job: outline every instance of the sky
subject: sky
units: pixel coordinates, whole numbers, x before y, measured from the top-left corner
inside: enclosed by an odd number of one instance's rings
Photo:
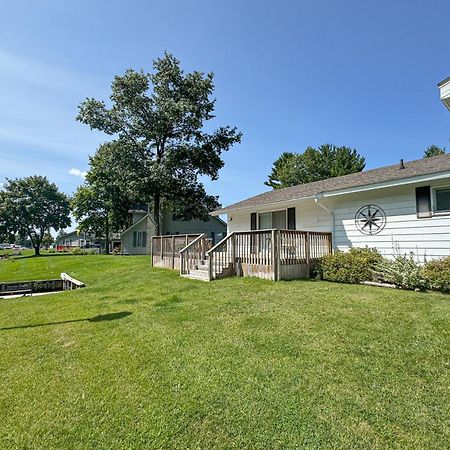
[[[45,175],[63,191],[72,194],[89,168],[88,158],[109,136],[91,130],[75,120],[79,103],[87,97],[108,100],[112,78],[128,69],[151,71],[153,60],[167,51],[179,58],[185,71],[197,70],[215,73],[216,125],[235,125],[243,134],[242,143],[234,146],[224,157],[225,165],[217,181],[206,183],[208,192],[218,196],[224,206],[267,190],[264,184],[274,161],[283,151],[302,152],[306,147],[329,143],[355,148],[367,159],[366,169],[397,163],[401,158],[408,160],[421,158],[426,147],[433,144],[450,148],[450,114],[440,101],[437,83],[450,75],[450,2],[446,0],[380,0],[372,2],[358,0],[226,1],[136,1],[0,0],[0,184],[8,178]]]

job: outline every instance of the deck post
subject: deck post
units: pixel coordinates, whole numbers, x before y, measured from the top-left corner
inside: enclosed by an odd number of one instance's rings
[[[278,245],[278,236],[279,230],[275,229],[274,228],[271,232],[271,242],[272,240],[271,251],[272,273],[272,278],[274,281],[278,281],[279,277],[279,256]]]
[[[175,257],[175,235],[172,235],[172,255],[171,268],[174,269]]]
[[[234,274],[236,273],[236,268],[235,264],[236,260],[235,256],[236,254],[236,241],[235,236],[236,235],[232,234],[231,239],[231,262]]]
[[[163,260],[163,237],[161,234],[160,239],[160,253],[161,263]]]
[[[305,250],[306,262],[307,268],[308,278],[310,278],[310,231],[306,232],[305,241]]]
[[[209,261],[208,273],[209,277],[209,281],[212,281],[213,277],[213,253],[209,253],[208,255]]]
[[[154,236],[151,236],[151,252],[150,257],[151,255],[150,262],[151,267],[153,267],[153,261],[154,245]]]

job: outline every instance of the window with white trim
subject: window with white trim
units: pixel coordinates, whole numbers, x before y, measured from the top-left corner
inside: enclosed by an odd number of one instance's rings
[[[437,188],[434,189],[434,211],[437,213],[450,213],[450,185],[445,187]]]

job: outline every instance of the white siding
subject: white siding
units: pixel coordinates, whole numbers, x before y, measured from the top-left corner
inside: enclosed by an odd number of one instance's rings
[[[385,256],[392,257],[398,248],[401,254],[408,254],[412,252],[421,260],[441,257],[450,255],[450,215],[437,215],[430,218],[417,218],[416,211],[415,184],[401,187],[386,188],[352,194],[348,194],[320,199],[321,204],[334,211],[335,218],[333,230],[333,222],[331,214],[320,207],[311,199],[255,208],[251,210],[231,212],[228,215],[228,232],[250,230],[250,216],[252,212],[264,212],[278,210],[289,207],[296,207],[296,230],[333,232],[334,249],[345,251],[352,247],[375,247]],[[355,215],[359,208],[368,204],[375,204],[383,209],[386,214],[386,226],[379,234],[373,235],[362,234],[355,225]],[[450,185],[450,180],[431,183],[432,187]]]
[[[329,213],[315,204],[314,200],[309,199],[301,201],[294,202],[284,205],[278,205],[271,208],[267,206],[244,211],[233,212],[228,215],[228,233],[236,231],[250,231],[250,217],[253,212],[259,213],[262,212],[276,211],[290,207],[295,207],[296,211],[296,230],[313,231],[332,232],[332,219]]]
[[[154,233],[154,229],[153,224],[148,218],[141,221],[126,231],[121,235],[121,250],[123,254],[139,255],[143,255],[150,254],[151,250],[151,237]],[[146,231],[147,233],[147,243],[146,247],[141,246],[137,247],[133,247],[133,231],[141,232]]]
[[[327,200],[333,205],[335,213],[335,247],[340,250],[347,250],[352,247],[375,247],[384,255],[389,257],[394,255],[397,249],[403,254],[414,253],[420,260],[446,256],[450,254],[450,216],[438,216],[418,219],[416,213],[415,186],[409,186],[390,188],[362,193],[346,195]],[[376,235],[365,235],[358,230],[355,224],[355,214],[359,208],[369,203],[378,205],[386,212],[386,224],[384,229]]]

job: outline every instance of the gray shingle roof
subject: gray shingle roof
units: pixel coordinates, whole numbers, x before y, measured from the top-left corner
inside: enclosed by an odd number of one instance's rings
[[[352,174],[286,188],[269,191],[233,204],[215,211],[215,213],[225,213],[230,210],[253,207],[267,204],[311,197],[323,193],[337,191],[337,190],[405,179],[412,177],[450,171],[450,154],[443,155],[407,162],[404,163],[404,169],[400,169],[400,163],[393,165]]]

